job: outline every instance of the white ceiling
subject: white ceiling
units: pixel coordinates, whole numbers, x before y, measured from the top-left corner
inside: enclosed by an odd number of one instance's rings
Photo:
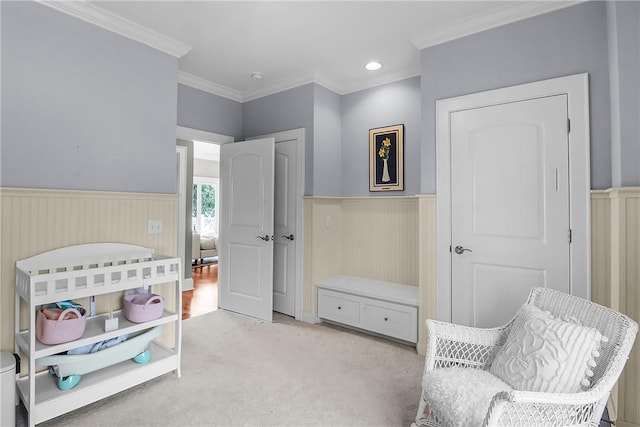
[[[180,82],[239,101],[245,101],[310,82],[316,82],[340,94],[344,94],[419,75],[420,71],[420,49],[469,34],[570,5],[575,2],[543,1],[95,1],[85,4],[118,16],[181,43],[187,53],[179,58]],[[380,61],[384,67],[377,72],[366,71],[363,66],[370,60]],[[263,74],[261,81],[250,78],[255,71]]]

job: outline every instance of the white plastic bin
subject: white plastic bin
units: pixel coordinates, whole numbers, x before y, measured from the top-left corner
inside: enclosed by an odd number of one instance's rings
[[[16,361],[14,355],[9,352],[0,352],[0,427],[15,427],[15,422],[16,386],[15,379]]]

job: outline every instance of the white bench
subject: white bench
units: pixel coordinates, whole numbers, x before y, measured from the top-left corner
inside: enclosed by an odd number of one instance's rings
[[[319,318],[383,335],[416,344],[418,337],[418,288],[413,286],[349,276],[336,276],[317,282],[317,310]]]

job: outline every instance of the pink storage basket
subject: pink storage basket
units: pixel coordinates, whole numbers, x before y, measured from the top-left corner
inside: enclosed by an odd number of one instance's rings
[[[132,294],[124,296],[124,316],[130,321],[136,323],[141,323],[159,318],[161,317],[164,309],[164,298],[161,296],[149,293],[144,294]]]
[[[41,343],[49,345],[63,343],[73,341],[83,336],[86,325],[86,310],[83,308],[78,309],[72,308],[68,308],[61,312],[59,318],[56,320],[49,319],[43,314],[42,309],[38,309],[36,323],[36,337]],[[77,317],[72,319],[63,319],[69,313],[75,313]]]

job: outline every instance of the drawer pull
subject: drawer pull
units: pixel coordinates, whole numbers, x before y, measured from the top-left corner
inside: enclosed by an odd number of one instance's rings
[[[338,310],[341,310],[342,307],[340,306],[338,306]]]
[[[386,317],[385,316],[384,321],[388,321],[388,317]]]

